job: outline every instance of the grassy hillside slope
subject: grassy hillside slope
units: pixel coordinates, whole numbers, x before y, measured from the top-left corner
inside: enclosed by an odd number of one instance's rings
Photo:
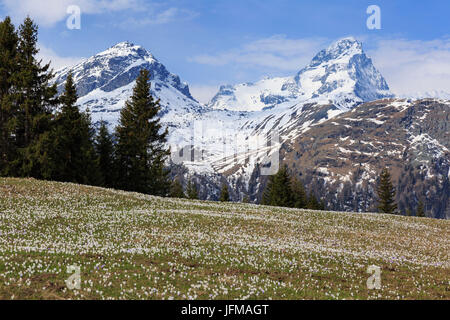
[[[450,240],[450,221],[371,214],[357,214],[307,211],[257,206],[245,204],[228,204],[158,198],[137,194],[76,185],[38,181],[30,179],[0,179],[0,299],[120,299],[368,299],[414,299],[419,298],[450,299]],[[81,290],[69,290],[64,281],[71,275],[66,271],[69,265],[81,266]],[[369,265],[381,266],[381,290],[368,290],[366,283],[369,276],[366,272]]]

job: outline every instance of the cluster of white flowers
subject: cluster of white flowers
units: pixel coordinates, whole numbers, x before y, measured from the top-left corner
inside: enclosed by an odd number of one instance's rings
[[[0,298],[89,299],[330,299],[369,299],[448,298],[450,222],[446,221],[375,214],[358,214],[299,210],[240,204],[168,199],[85,186],[18,179],[0,179]],[[381,290],[368,290],[365,283],[370,275],[365,272],[370,264],[382,267],[382,286]],[[69,265],[76,265],[81,267],[81,290],[69,290],[64,281],[72,275],[66,272]]]

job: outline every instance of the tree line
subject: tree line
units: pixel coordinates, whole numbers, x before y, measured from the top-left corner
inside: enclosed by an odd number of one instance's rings
[[[264,205],[295,208],[317,210],[325,210],[325,204],[322,200],[318,200],[312,189],[308,194],[302,182],[295,177],[291,177],[287,167],[283,165],[276,174],[270,177],[262,197],[262,204]]]
[[[270,177],[263,194],[261,203],[264,205],[315,210],[326,210],[326,205],[322,199],[318,199],[312,190],[308,194],[302,182],[295,177],[291,176],[286,165],[281,167],[276,175]],[[396,189],[392,182],[391,175],[388,168],[384,168],[381,172],[379,180],[376,188],[377,194],[377,209],[379,213],[394,214],[400,214],[396,201]],[[415,214],[410,209],[404,214],[408,216],[427,217],[423,201],[419,198]]]

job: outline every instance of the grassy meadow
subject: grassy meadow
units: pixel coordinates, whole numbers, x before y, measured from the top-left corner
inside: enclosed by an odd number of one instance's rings
[[[421,218],[372,214],[326,212],[267,207],[248,204],[222,203],[160,198],[139,194],[70,184],[21,179],[0,178],[0,299],[450,299],[450,221]],[[380,266],[381,270],[381,289],[368,290],[367,285],[368,275],[367,270],[370,265]],[[72,265],[80,266],[81,290],[70,290],[64,281],[72,275],[66,269]]]

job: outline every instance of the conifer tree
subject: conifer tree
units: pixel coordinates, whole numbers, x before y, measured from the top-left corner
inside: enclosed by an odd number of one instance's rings
[[[296,178],[293,178],[292,181],[291,185],[293,198],[293,207],[296,208],[306,208],[308,203],[307,195],[304,186],[301,181]]]
[[[95,141],[95,150],[97,159],[97,163],[99,172],[99,185],[105,187],[109,188],[114,187],[115,178],[114,161],[114,145],[112,135],[109,133],[108,128],[105,122],[101,120],[99,129]]]
[[[322,200],[324,199],[320,200],[318,210],[320,210],[325,211],[326,209],[326,205],[324,200]]]
[[[273,181],[273,176],[270,176],[268,179],[267,183],[264,190],[262,194],[261,200],[261,204],[264,205],[270,206],[271,200],[272,189]]]
[[[308,200],[307,208],[311,210],[321,210],[321,207],[319,202],[313,192],[311,191],[309,195]]]
[[[391,178],[388,168],[384,168],[381,173],[379,184],[377,189],[379,200],[378,208],[379,212],[384,213],[391,214],[395,214],[397,209],[397,205],[395,202],[395,198],[396,192],[394,186],[392,185]]]
[[[116,150],[116,157],[118,172],[118,187],[125,190],[134,191],[156,195],[167,196],[170,190],[170,182],[168,178],[168,172],[164,166],[166,160],[170,152],[166,147],[168,131],[167,129],[163,131],[158,116],[161,107],[158,99],[156,102],[150,93],[149,70],[142,69],[136,81],[132,97],[126,102],[125,107],[121,110],[119,124],[116,130],[117,143]]]
[[[410,208],[407,208],[406,211],[406,216],[410,217],[411,215],[412,217],[412,213]]]
[[[227,185],[223,183],[221,191],[220,198],[219,197],[220,202],[228,202],[230,201],[230,197]]]
[[[16,75],[18,71],[18,54],[17,50],[18,44],[18,36],[14,26],[8,16],[4,21],[0,22],[0,175],[12,175],[10,164],[16,158],[15,128],[15,120],[17,117],[17,105],[15,102],[15,95],[17,90]]]
[[[189,179],[186,191],[188,198],[191,199],[195,200],[199,199],[199,196],[197,187],[195,183],[190,180]]]
[[[37,47],[38,33],[38,28],[28,16],[19,28],[18,63],[20,70],[16,75],[17,85],[18,85],[17,102],[20,109],[17,119],[16,142],[20,155],[15,164],[17,169],[17,173],[25,176],[42,177],[42,165],[46,165],[49,161],[45,149],[48,145],[48,136],[51,126],[54,112],[58,103],[56,84],[50,85],[53,75],[50,64],[41,65],[42,61],[35,58],[39,51]]]
[[[421,199],[418,204],[416,215],[418,217],[426,217],[425,212],[424,205]]]
[[[44,178],[60,181],[70,182],[74,182],[82,184],[98,184],[99,180],[99,172],[97,166],[93,137],[94,133],[92,127],[89,114],[80,111],[76,103],[78,98],[72,74],[69,73],[65,85],[65,90],[59,99],[61,103],[61,111],[57,114],[54,129],[51,134],[50,138],[51,144],[51,149],[47,151],[49,155],[49,165],[42,164]]]
[[[269,179],[268,184],[264,192],[262,202],[265,205],[285,207],[293,207],[293,197],[291,187],[291,179],[286,166],[282,166],[279,170],[274,176],[270,176]]]
[[[186,198],[186,196],[184,192],[183,187],[182,185],[178,179],[175,179],[172,183],[171,187],[170,196],[170,197],[175,198]]]

